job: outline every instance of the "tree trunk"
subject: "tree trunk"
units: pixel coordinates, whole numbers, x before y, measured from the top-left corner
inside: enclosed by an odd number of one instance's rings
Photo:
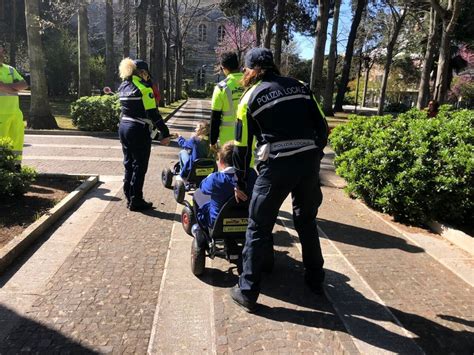
[[[340,8],[341,4],[341,0],[336,0],[334,5],[333,26],[332,24],[331,40],[329,52],[328,63],[328,71],[325,89],[323,99],[323,110],[325,114],[329,116],[333,116],[333,111],[332,107],[334,87],[335,70],[336,64],[337,40],[338,27]]]
[[[456,24],[462,5],[460,0],[450,0],[446,9],[441,6],[439,0],[430,0],[431,5],[441,18],[442,20],[442,29],[440,49],[439,54],[434,97],[440,104],[444,103],[446,101],[448,86],[449,88],[449,69],[451,36],[455,28]]]
[[[90,56],[89,52],[88,35],[88,25],[87,4],[83,2],[79,6],[78,21],[78,66],[79,70],[78,89],[78,97],[86,96],[90,96],[91,92],[90,75],[90,67],[89,62]],[[24,1],[28,2],[27,0]]]
[[[153,55],[151,59],[151,72],[159,87],[161,94],[160,107],[164,107],[164,98],[163,91],[165,87],[163,75],[164,73],[164,56],[163,35],[162,31],[164,26],[163,10],[161,6],[161,1],[156,1],[153,7],[153,16],[154,20],[153,35]]]
[[[257,2],[256,15],[256,47],[260,47],[261,43],[262,29],[262,24],[261,17],[262,9],[259,2]]]
[[[449,67],[451,34],[446,31],[446,27],[443,20],[443,28],[441,34],[441,39],[439,51],[438,64],[435,84],[433,98],[441,104],[445,102],[447,94],[448,86],[448,72],[450,69]]]
[[[28,127],[38,129],[53,129],[58,127],[55,119],[51,112],[48,96],[48,90],[46,78],[44,70],[46,66],[40,34],[41,29],[40,24],[39,1],[25,0],[25,15],[27,32],[28,50],[28,54],[30,62],[31,84],[31,100]]]
[[[362,100],[361,106],[364,107],[366,107],[367,89],[368,87],[369,74],[373,64],[373,61],[371,64],[366,67],[365,77],[364,84],[364,88]]]
[[[310,86],[317,100],[320,100],[323,81],[322,77],[324,60],[324,55],[327,33],[329,14],[329,0],[318,0],[318,13],[316,31],[316,39],[314,49],[310,82]]]
[[[14,0],[13,2],[12,0],[11,11],[12,16],[11,19],[11,26],[10,47],[10,61],[9,61],[11,66],[16,67],[16,51],[17,47],[16,38],[16,19],[17,13],[16,4],[16,0]]]
[[[148,0],[141,0],[140,6],[137,9],[137,19],[138,53],[139,58],[145,61],[147,60],[147,37],[146,24],[148,5]]]
[[[170,102],[172,102],[176,101],[175,87],[176,79],[176,71],[174,65],[174,59],[173,62],[170,58],[170,66],[171,64],[172,68],[170,68]]]
[[[171,80],[172,82],[171,59],[171,45],[170,41],[172,28],[171,21],[172,23],[171,0],[168,0],[167,5],[168,9],[168,13],[167,34],[168,32],[166,43],[166,90],[167,106],[172,102],[172,85]]]
[[[264,43],[264,47],[266,48],[270,48],[271,44],[272,34],[272,30],[274,23],[274,7],[271,0],[264,0],[264,6],[263,4],[265,16],[265,24]]]
[[[179,17],[178,0],[174,0],[175,25],[175,96],[175,100],[181,99],[182,92],[182,82],[181,84],[182,76],[182,56],[181,58],[182,52],[183,43],[182,36],[182,30],[180,24]]]
[[[357,6],[352,23],[351,28],[349,35],[345,53],[343,69],[339,86],[335,102],[334,111],[342,111],[342,108],[344,97],[349,79],[349,77],[354,47],[354,43],[356,38],[358,26],[359,26],[365,6],[366,6],[367,0],[357,0]]]
[[[438,33],[438,16],[432,8],[430,14],[430,31],[427,40],[427,45],[424,58],[419,87],[417,102],[417,108],[420,109],[425,108],[429,100],[430,90],[430,74],[432,70],[434,62],[435,56],[435,52],[438,42],[439,38]]]
[[[400,14],[399,17],[394,19],[394,25],[391,39],[387,47],[387,55],[382,82],[380,90],[380,96],[378,106],[377,114],[382,116],[384,107],[386,92],[390,70],[391,65],[393,60],[393,53],[396,42],[402,25],[407,13],[407,8],[404,8]]]
[[[278,68],[281,66],[281,62],[282,42],[285,29],[285,14],[286,0],[277,0],[277,14],[276,27],[275,40],[274,57],[274,61]]]
[[[123,35],[123,47],[122,54],[124,58],[129,57],[130,55],[130,5],[129,0],[122,0],[122,7]]]
[[[178,100],[182,98],[182,61],[181,50],[180,46],[176,46],[175,55],[175,87],[176,85],[175,92],[175,99]]]
[[[112,0],[106,0],[106,62],[106,68],[105,85],[112,87],[114,86],[115,71],[114,56],[114,43],[113,39],[114,23],[113,4]]]

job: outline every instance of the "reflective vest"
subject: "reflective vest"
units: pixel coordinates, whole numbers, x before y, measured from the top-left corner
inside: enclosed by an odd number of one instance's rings
[[[147,85],[137,76],[133,75],[131,79],[123,81],[118,90],[119,99],[121,103],[122,116],[140,120],[146,119],[147,115],[146,111],[157,108],[153,88]]]
[[[18,93],[10,94],[0,92],[0,115],[8,115],[21,113],[19,106],[19,98]],[[24,80],[16,70],[12,67],[5,64],[0,65],[0,82],[6,84],[10,84],[15,82],[24,81]]]
[[[142,95],[142,101],[145,111],[152,109],[157,108],[155,97],[155,95],[152,87],[150,86],[146,86],[142,81],[140,77],[133,75],[132,80],[133,84],[139,89]]]
[[[235,139],[235,131],[236,113],[239,100],[244,91],[244,89],[240,82],[243,77],[243,73],[230,73],[226,78],[226,79],[218,83],[215,88],[212,97],[211,110],[216,111],[221,111],[222,113],[221,124],[219,130],[219,144],[221,146],[227,142]]]
[[[240,101],[237,108],[236,117],[236,121],[235,128],[241,130],[235,136],[234,144],[237,146],[247,146],[248,137],[247,120],[247,116],[248,102],[253,92],[260,82],[260,81],[253,86],[245,92]],[[254,136],[252,143],[252,147],[250,147],[252,154],[251,158],[250,167],[253,167],[255,164],[255,160],[256,140]]]

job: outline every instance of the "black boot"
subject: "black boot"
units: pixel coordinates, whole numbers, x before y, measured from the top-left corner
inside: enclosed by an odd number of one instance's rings
[[[128,206],[128,207],[130,210],[131,211],[140,211],[147,210],[151,208],[152,208],[153,204],[152,202],[148,202],[143,199],[132,199]]]
[[[257,303],[254,301],[250,300],[243,294],[238,285],[235,285],[230,291],[230,295],[233,301],[239,306],[249,313],[251,313],[255,312],[258,308]]]
[[[305,283],[312,292],[318,296],[325,295],[323,282],[313,277],[309,274],[305,274]]]

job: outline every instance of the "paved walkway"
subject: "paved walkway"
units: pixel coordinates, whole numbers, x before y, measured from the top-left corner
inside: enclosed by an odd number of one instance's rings
[[[274,231],[276,255],[275,270],[264,278],[259,312],[250,316],[231,303],[228,290],[237,280],[236,270],[223,259],[206,260],[206,273],[199,279],[191,274],[189,264],[191,238],[184,233],[179,221],[180,207],[174,202],[171,191],[163,188],[160,181],[161,169],[175,159],[179,148],[154,146],[144,193],[158,208],[146,214],[128,212],[121,189],[121,152],[117,139],[88,137],[26,136],[25,163],[47,172],[101,174],[101,185],[87,196],[75,212],[67,216],[26,255],[0,277],[0,354],[24,352],[55,353],[251,353],[259,351],[267,353],[354,353],[371,354],[388,353],[472,354],[474,349],[473,257],[431,234],[391,224],[386,218],[370,211],[359,202],[348,198],[340,188],[344,183],[334,175],[330,151],[323,162],[324,201],[318,217],[327,272],[327,298],[315,297],[303,286],[301,254],[291,219],[291,201],[285,201]],[[209,117],[209,102],[190,100],[170,123],[171,130],[189,135],[195,120]]]

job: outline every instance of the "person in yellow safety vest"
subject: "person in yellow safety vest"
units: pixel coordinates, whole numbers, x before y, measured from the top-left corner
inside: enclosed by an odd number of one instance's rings
[[[9,137],[13,142],[13,151],[16,157],[16,163],[19,168],[21,166],[24,136],[24,124],[22,111],[20,110],[18,92],[27,88],[28,86],[26,82],[14,68],[4,63],[5,57],[5,50],[4,46],[0,44],[0,137]]]
[[[218,83],[215,87],[212,98],[211,111],[211,126],[209,139],[212,149],[217,151],[217,143],[219,140],[219,146],[223,146],[226,142],[235,140],[235,132],[236,112],[239,100],[244,90],[241,83],[243,75],[239,70],[239,61],[236,53],[232,52],[226,52],[220,55],[220,68],[226,76],[226,79]]]

